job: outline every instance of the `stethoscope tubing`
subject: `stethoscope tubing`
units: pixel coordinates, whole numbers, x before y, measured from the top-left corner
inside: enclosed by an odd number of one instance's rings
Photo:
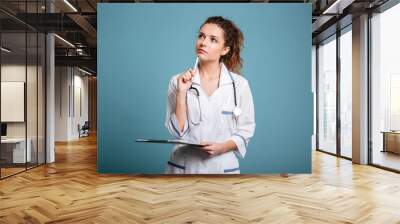
[[[229,74],[229,75],[232,81],[233,92],[234,96],[234,101],[235,107],[234,112],[235,117],[239,116],[239,115],[235,113],[236,110],[239,110],[240,112],[240,108],[238,108],[237,99],[236,87],[235,82],[230,72],[228,70]],[[192,86],[194,85],[192,84],[189,89],[190,91],[191,89],[195,90],[198,100],[200,117],[198,122],[196,123],[200,123],[202,121],[201,114],[200,96],[200,93],[198,89]]]

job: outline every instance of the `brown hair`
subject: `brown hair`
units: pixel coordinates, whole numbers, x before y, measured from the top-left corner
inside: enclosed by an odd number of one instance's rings
[[[239,28],[230,20],[219,16],[213,16],[209,18],[202,24],[200,28],[206,24],[214,24],[219,26],[224,32],[225,46],[230,48],[229,52],[225,55],[221,57],[220,61],[224,63],[230,71],[240,74],[241,69],[243,60],[240,56],[240,53],[243,47],[244,38],[243,34]]]

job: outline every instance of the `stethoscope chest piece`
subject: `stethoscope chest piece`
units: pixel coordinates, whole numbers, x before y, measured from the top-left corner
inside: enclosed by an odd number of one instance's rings
[[[242,111],[239,107],[235,107],[233,112],[234,116],[238,117],[239,116],[241,115]]]

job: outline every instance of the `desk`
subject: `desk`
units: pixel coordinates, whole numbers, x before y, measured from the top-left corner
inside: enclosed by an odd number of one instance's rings
[[[6,163],[20,163],[31,162],[31,146],[32,142],[30,138],[27,139],[27,150],[25,150],[25,138],[8,138],[4,139],[1,139],[2,150],[1,153],[2,159],[6,159]],[[27,158],[27,161],[24,160]]]
[[[398,154],[400,154],[400,133],[399,131],[395,132],[391,131],[384,131],[380,133],[383,133],[383,148],[382,152],[390,152]]]

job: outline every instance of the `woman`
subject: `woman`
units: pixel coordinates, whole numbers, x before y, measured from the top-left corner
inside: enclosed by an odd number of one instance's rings
[[[246,79],[239,75],[242,64],[240,54],[243,44],[243,35],[233,22],[220,16],[210,17],[201,25],[195,47],[199,61],[198,66],[185,72],[172,77],[169,84],[166,121],[165,126],[174,137],[193,143],[200,143],[204,147],[192,147],[180,145],[175,146],[166,167],[166,174],[236,174],[240,173],[238,158],[245,158],[246,148],[255,131],[254,109],[252,96],[249,85]]]

